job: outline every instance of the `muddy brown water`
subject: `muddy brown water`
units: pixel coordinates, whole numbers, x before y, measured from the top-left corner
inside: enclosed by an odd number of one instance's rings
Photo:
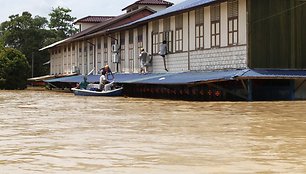
[[[26,91],[0,91],[0,173],[60,173],[155,174],[173,174],[232,173],[306,173],[306,101],[282,102],[194,102],[163,100],[131,98],[78,97],[70,93],[63,93],[48,91]]]

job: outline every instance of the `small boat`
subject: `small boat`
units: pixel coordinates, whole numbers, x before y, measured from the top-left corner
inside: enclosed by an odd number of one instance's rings
[[[86,89],[82,89],[72,88],[71,89],[74,93],[75,95],[84,96],[121,96],[122,94],[123,88],[121,87],[119,88],[113,89],[105,91],[104,90],[102,91]]]

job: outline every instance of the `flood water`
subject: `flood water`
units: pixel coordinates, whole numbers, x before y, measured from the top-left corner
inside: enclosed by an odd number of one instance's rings
[[[48,91],[27,91],[0,91],[0,173],[70,173],[143,174],[191,174],[214,173],[259,173],[263,174],[278,173],[306,173],[306,102],[301,101],[293,102],[193,102],[128,98],[79,97],[69,93],[63,93]]]

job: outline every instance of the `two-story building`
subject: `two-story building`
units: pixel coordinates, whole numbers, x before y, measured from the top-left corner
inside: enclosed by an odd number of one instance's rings
[[[193,72],[203,73],[200,79],[188,81],[193,84],[205,84],[209,82],[221,82],[229,80],[229,84],[223,84],[216,91],[222,91],[244,99],[300,99],[305,98],[306,87],[304,83],[305,79],[306,55],[305,42],[306,32],[304,23],[306,6],[305,1],[285,0],[274,1],[270,0],[265,1],[245,0],[188,0],[176,5],[165,1],[155,0],[141,0],[123,9],[127,11],[125,14],[105,21],[82,31],[74,36],[44,48],[50,50],[51,56],[51,74],[68,74],[80,69],[81,74],[86,74],[93,70],[97,74],[99,68],[106,64],[110,65],[112,69],[119,73],[137,73],[139,69],[139,61],[138,57],[140,48],[143,48],[152,55],[152,62],[150,70],[153,74],[165,73],[163,60],[158,53],[161,42],[167,41],[168,53],[166,57],[166,65],[170,73]],[[199,90],[186,89],[196,97]],[[227,89],[228,85],[234,85],[237,89]],[[222,74],[219,76],[204,73],[215,73]],[[227,80],[228,72],[233,73]],[[120,57],[115,57],[118,50]],[[210,75],[215,78],[204,78]],[[193,78],[190,73],[189,79]],[[178,80],[178,84],[183,84]]]

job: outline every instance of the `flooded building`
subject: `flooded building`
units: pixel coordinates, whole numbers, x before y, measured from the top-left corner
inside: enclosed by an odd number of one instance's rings
[[[81,32],[69,38],[43,48],[49,49],[51,56],[51,74],[70,74],[78,71],[82,74],[87,74],[92,71],[98,75],[98,69],[107,63],[118,75],[127,73],[132,75],[139,72],[139,52],[142,47],[150,54],[150,64],[148,68],[151,74],[144,77],[138,76],[131,80],[117,80],[125,86],[127,95],[149,97],[181,98],[200,100],[279,100],[306,99],[306,74],[304,70],[306,66],[306,42],[306,33],[304,20],[306,16],[306,2],[302,1],[286,0],[273,1],[237,0],[188,0],[176,5],[166,1],[156,0],[140,0],[122,10],[127,10],[125,14],[102,21],[88,28],[84,26]],[[159,54],[160,46],[164,41],[168,47],[164,65],[163,59]]]

